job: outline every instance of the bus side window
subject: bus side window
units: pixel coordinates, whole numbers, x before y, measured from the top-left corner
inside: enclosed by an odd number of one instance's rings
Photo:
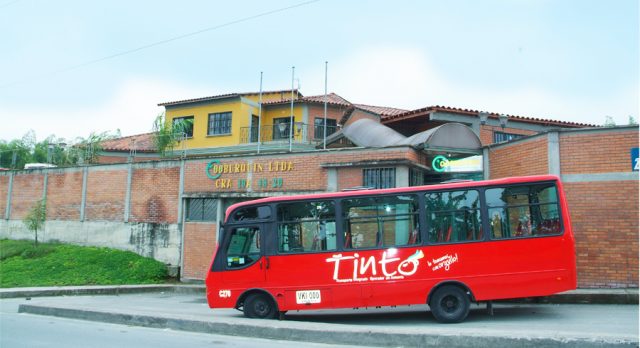
[[[432,243],[445,243],[454,242],[477,241],[482,239],[479,192],[475,190],[460,191],[430,192],[425,195],[427,212],[429,241]]]
[[[491,235],[492,239],[519,238],[543,235],[556,235],[561,233],[557,192],[555,184],[537,184],[533,185],[517,185],[501,188],[492,188],[485,191],[491,228]]]
[[[336,240],[335,213],[335,205],[334,201],[308,201],[310,202],[287,203],[279,204],[277,208],[278,251],[282,253],[290,253],[337,250]]]
[[[344,228],[345,234],[345,249],[351,249],[413,245],[420,243],[420,236],[418,226],[418,206],[416,197],[412,195],[401,195],[397,196],[368,197],[343,199],[343,211],[345,224]]]

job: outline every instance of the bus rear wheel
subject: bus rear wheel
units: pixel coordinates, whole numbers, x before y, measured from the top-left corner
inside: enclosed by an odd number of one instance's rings
[[[248,296],[244,302],[243,309],[244,315],[249,318],[268,319],[276,318],[275,317],[278,312],[275,303],[267,295],[259,293],[255,293]]]
[[[457,323],[462,321],[468,316],[470,305],[470,300],[465,290],[457,286],[449,285],[438,288],[432,296],[429,306],[433,315],[439,322],[446,323]]]

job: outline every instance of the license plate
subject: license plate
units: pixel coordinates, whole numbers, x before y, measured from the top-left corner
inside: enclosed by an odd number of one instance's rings
[[[296,303],[299,304],[314,304],[321,303],[321,294],[320,290],[308,290],[304,291],[296,291]]]

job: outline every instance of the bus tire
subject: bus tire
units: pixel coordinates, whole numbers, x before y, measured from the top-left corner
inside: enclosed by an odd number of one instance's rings
[[[451,285],[446,285],[437,289],[430,300],[429,306],[435,319],[443,323],[458,323],[464,320],[468,316],[470,305],[470,299],[465,290],[457,286]]]
[[[274,302],[265,294],[259,293],[255,293],[249,295],[244,302],[243,309],[244,315],[249,318],[268,319],[276,318],[275,317],[278,311]]]

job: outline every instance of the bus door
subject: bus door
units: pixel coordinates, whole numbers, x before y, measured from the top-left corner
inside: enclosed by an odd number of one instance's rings
[[[230,225],[225,227],[225,233],[227,235],[224,252],[222,257],[224,265],[225,272],[222,272],[222,279],[225,285],[230,287],[245,288],[261,287],[265,280],[265,275],[266,267],[264,255],[264,234],[265,228],[264,224],[249,224],[245,225]]]

